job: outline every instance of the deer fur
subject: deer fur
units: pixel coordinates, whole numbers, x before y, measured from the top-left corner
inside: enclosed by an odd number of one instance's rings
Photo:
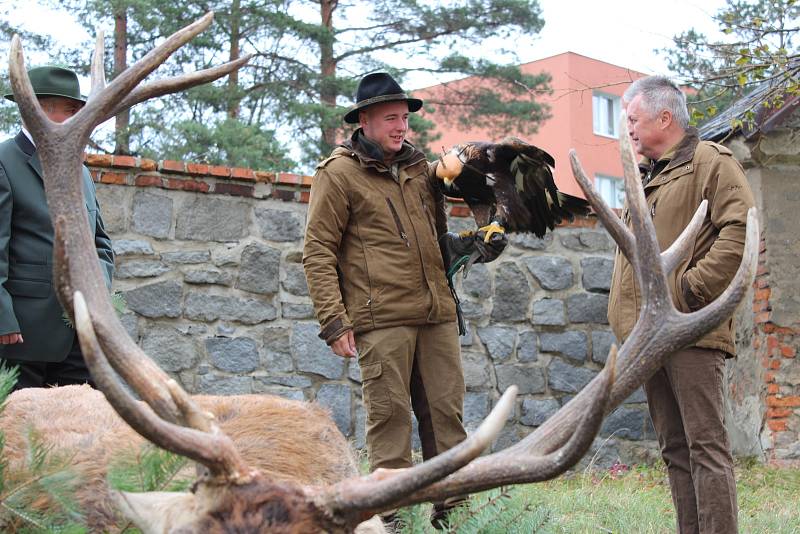
[[[72,463],[74,471],[80,478],[76,499],[86,516],[87,524],[92,531],[112,531],[128,522],[116,513],[117,502],[112,496],[106,480],[109,465],[115,458],[136,455],[147,442],[118,416],[101,392],[84,385],[52,388],[33,388],[20,390],[11,394],[0,417],[0,426],[6,438],[5,457],[12,471],[22,467],[27,452],[30,432],[35,432],[45,445],[60,453],[73,454]],[[324,408],[314,403],[295,401],[271,395],[247,395],[225,396],[197,395],[192,398],[203,410],[214,414],[219,426],[232,440],[247,463],[275,481],[293,482],[303,486],[325,486],[359,475],[353,451]],[[385,532],[377,517],[355,531],[362,533]],[[166,500],[165,493],[157,497]]]

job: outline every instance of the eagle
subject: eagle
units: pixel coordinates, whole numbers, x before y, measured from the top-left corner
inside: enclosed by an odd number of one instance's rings
[[[481,232],[485,232],[484,241],[489,242],[496,233],[530,232],[541,238],[558,223],[564,220],[572,221],[575,215],[587,215],[590,210],[587,200],[558,191],[551,172],[556,160],[547,152],[516,137],[506,137],[497,143],[485,142],[470,142],[456,145],[441,157],[436,168],[436,175],[441,181],[444,193],[448,196],[463,199],[469,207]]]

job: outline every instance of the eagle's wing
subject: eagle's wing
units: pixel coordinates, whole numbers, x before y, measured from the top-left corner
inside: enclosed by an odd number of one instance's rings
[[[496,212],[496,199],[494,189],[490,179],[478,169],[470,165],[464,165],[455,181],[443,181],[442,185],[445,195],[455,198],[462,198],[470,209],[479,227],[488,226]],[[458,150],[461,158],[465,161],[469,157],[465,151],[475,151],[475,144],[465,144],[453,148]]]

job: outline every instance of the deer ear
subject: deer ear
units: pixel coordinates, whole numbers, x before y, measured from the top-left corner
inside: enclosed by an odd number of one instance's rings
[[[111,497],[121,514],[127,519],[131,521],[141,530],[143,534],[171,532],[183,525],[190,524],[197,519],[196,504],[196,497],[193,493],[163,492],[134,493],[111,491]]]

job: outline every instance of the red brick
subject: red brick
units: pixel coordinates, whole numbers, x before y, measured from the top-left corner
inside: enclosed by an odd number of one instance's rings
[[[769,286],[769,282],[768,278],[764,277],[760,278],[755,279],[754,283],[757,288],[768,288]]]
[[[127,181],[127,173],[106,172],[102,172],[100,179],[100,183],[111,184],[125,185]]]
[[[252,185],[233,184],[231,183],[217,182],[214,187],[214,194],[226,194],[234,196],[239,196],[252,197],[254,193],[254,189]]]
[[[765,265],[759,265],[756,272],[756,276],[759,276],[769,274],[769,270],[767,266]]]
[[[768,408],[765,416],[769,419],[782,418],[789,417],[793,414],[793,410],[789,408]]]
[[[755,317],[754,319],[756,323],[768,323],[770,319],[770,314],[767,310],[762,312],[756,313]]]
[[[771,351],[779,346],[779,342],[778,338],[774,335],[769,335],[766,339],[767,343],[766,344],[768,351]]]
[[[132,156],[126,155],[114,155],[112,165],[114,167],[129,168],[133,168],[137,167],[136,158]]]
[[[87,154],[85,159],[87,166],[102,167],[108,167],[112,166],[112,156],[105,154]]]
[[[762,253],[766,251],[766,242],[765,240],[761,240],[759,244],[759,252]]]
[[[205,175],[209,174],[209,165],[205,164],[191,163],[187,163],[186,167],[186,171],[188,174]]]
[[[186,191],[192,191],[197,192],[208,193],[211,189],[210,184],[201,180],[184,180],[184,185],[183,189]]]
[[[453,206],[450,211],[450,215],[454,217],[467,217],[471,215],[471,212],[467,206]]]
[[[767,389],[767,393],[770,394],[775,394],[779,393],[780,389],[779,385],[775,383],[769,383]]]
[[[90,170],[90,175],[93,181],[95,182],[99,182],[100,178],[101,172],[97,170]]]
[[[272,193],[272,197],[278,199],[286,201],[295,201],[295,192],[291,190],[279,189],[273,189]]]
[[[157,163],[155,160],[144,158],[140,160],[139,168],[143,171],[150,172],[157,170]]]
[[[246,168],[234,167],[230,169],[231,177],[244,180],[255,180],[255,175],[252,169]]]
[[[781,346],[780,350],[781,356],[788,358],[794,358],[796,355],[796,351],[795,347],[783,345],[785,346]]]
[[[758,301],[753,301],[752,307],[752,311],[757,313],[758,312],[766,311],[770,309],[770,307],[768,301],[764,300],[760,300]]]
[[[775,375],[775,373],[771,371],[767,371],[764,375],[764,379],[765,383],[769,383],[774,381]]]
[[[771,293],[770,287],[766,287],[768,288],[759,289],[754,292],[754,300],[769,300]]]
[[[781,432],[787,430],[787,423],[786,419],[774,419],[772,420],[768,420],[767,423],[770,429],[775,432]]]
[[[276,175],[276,179],[275,183],[284,184],[297,185],[302,184],[302,176],[300,175],[289,173],[279,173]]]
[[[754,336],[752,339],[752,345],[754,349],[759,349],[761,345],[761,338],[757,336]]]
[[[310,192],[308,191],[301,191],[300,194],[299,202],[304,203],[308,203],[310,199]]]
[[[274,183],[275,181],[276,175],[273,173],[261,171],[255,171],[254,174],[257,182],[268,183]]]
[[[230,177],[230,168],[223,166],[209,166],[209,174],[213,176],[222,177]]]
[[[168,173],[172,172],[181,173],[185,172],[185,166],[184,162],[180,161],[170,160],[163,160],[160,165],[160,170],[163,172]]]
[[[770,362],[770,367],[768,368],[775,370],[780,369],[780,364],[781,364],[780,360],[774,359],[773,358]]]
[[[774,323],[768,322],[764,322],[761,327],[761,330],[766,333],[771,333],[776,332],[777,327]],[[756,322],[758,322],[757,319]]]
[[[800,329],[795,329],[788,327],[776,327],[775,332],[775,333],[779,335],[783,335],[792,336],[800,334]]]
[[[800,407],[800,396],[788,396],[780,397],[772,395],[767,396],[767,406],[772,407]]]
[[[136,186],[145,187],[153,186],[158,187],[162,187],[162,180],[160,176],[154,175],[137,175],[134,182]]]

